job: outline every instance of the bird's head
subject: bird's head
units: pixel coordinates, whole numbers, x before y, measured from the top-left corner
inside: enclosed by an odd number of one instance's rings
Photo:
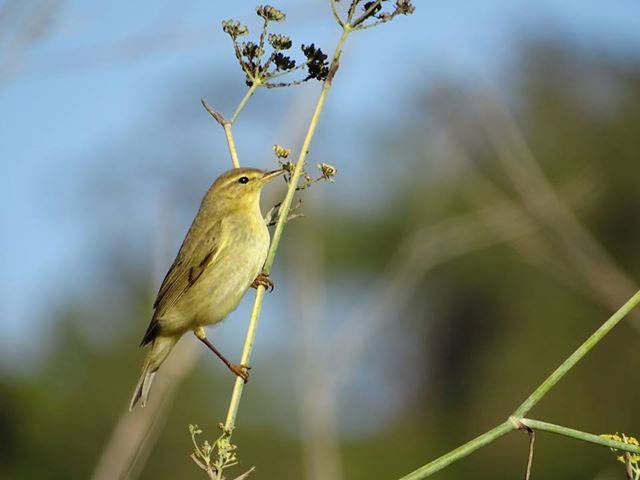
[[[271,180],[284,173],[284,170],[267,171],[253,168],[235,168],[224,173],[215,180],[205,198],[205,201],[210,200],[214,203],[217,208],[239,208],[256,206],[259,202],[260,194],[263,187]]]

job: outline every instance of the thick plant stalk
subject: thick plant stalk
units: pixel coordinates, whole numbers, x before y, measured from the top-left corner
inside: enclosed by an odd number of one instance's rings
[[[540,421],[522,418],[598,343],[628,314],[640,303],[640,290],[621,307],[576,350],[520,405],[507,421],[469,442],[404,476],[399,480],[420,480],[428,477],[440,470],[511,431],[524,428],[538,429],[632,453],[639,453],[640,449],[636,446],[614,441],[569,428]]]
[[[263,270],[264,274],[270,274],[278,246],[291,206],[298,182],[302,174],[309,147],[315,133],[316,128],[335,74],[339,66],[339,59],[346,39],[352,28],[346,25],[335,49],[328,76],[324,83],[312,117],[301,149],[290,180],[288,189],[279,211],[278,219]],[[264,286],[258,286],[241,358],[241,364],[249,366],[257,327],[265,292]],[[245,382],[240,378],[236,378],[224,426],[224,430],[230,437],[235,426],[236,419]]]

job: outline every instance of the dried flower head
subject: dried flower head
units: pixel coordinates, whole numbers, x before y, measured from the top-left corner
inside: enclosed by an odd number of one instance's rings
[[[286,149],[286,148],[280,145],[277,144],[273,146],[273,150],[277,158],[286,159],[289,157],[290,153],[290,149]]]
[[[256,12],[264,21],[262,32],[259,36],[259,40],[239,42],[238,37],[249,34],[249,30],[246,26],[235,20],[227,20],[222,23],[223,30],[232,38],[235,55],[245,75],[245,83],[250,87],[257,85],[269,88],[276,88],[297,85],[313,79],[324,81],[328,77],[329,67],[326,55],[313,44],[308,46],[302,45],[302,50],[306,58],[304,62],[296,60],[284,52],[292,47],[293,43],[289,35],[269,33],[269,22],[279,22],[285,20],[286,16],[283,12],[270,5],[261,5],[256,8]],[[282,82],[274,80],[297,70],[306,70],[306,75],[300,78]],[[270,45],[272,51],[267,53]]]
[[[395,11],[399,14],[408,15],[414,13],[415,9],[413,5],[411,0],[397,0],[396,2],[396,6]]]
[[[280,52],[277,52],[273,57],[273,61],[276,66],[276,70],[283,71],[290,70],[296,67],[296,63],[294,59],[293,61],[290,57],[286,56]]]
[[[329,164],[325,163],[321,163],[317,164],[317,166],[318,170],[319,168],[321,174],[321,178],[322,178],[331,182],[334,182],[333,177],[338,174],[337,173],[337,169],[333,166]]]
[[[292,47],[292,41],[289,36],[284,35],[274,34],[270,34],[268,37],[268,41],[275,50],[286,50]]]
[[[248,27],[235,20],[230,19],[222,22],[223,31],[231,36],[234,40],[240,36],[247,35],[249,32]]]
[[[242,55],[246,57],[251,60],[259,56],[260,52],[259,46],[253,42],[243,42],[242,47]]]
[[[283,170],[285,170],[288,174],[292,174],[295,169],[295,165],[291,162],[289,161],[285,161],[287,162],[280,162],[281,165]]]
[[[273,6],[266,5],[264,6],[258,6],[256,9],[257,15],[261,17],[266,21],[272,21],[277,22],[282,21],[286,18],[285,14]]]
[[[327,59],[327,55],[323,53],[320,48],[316,48],[313,43],[308,46],[302,45],[302,50],[307,59],[308,78],[314,78],[320,80],[326,80],[329,70]]]

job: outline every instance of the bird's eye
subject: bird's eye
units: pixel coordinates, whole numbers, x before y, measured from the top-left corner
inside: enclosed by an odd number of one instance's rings
[[[249,182],[249,178],[245,176],[239,178],[238,182],[242,184],[245,184]]]

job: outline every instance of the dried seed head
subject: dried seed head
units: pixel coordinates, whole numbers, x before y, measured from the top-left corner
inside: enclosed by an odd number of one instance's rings
[[[284,55],[280,52],[279,52],[274,55],[273,60],[276,66],[276,70],[283,71],[289,70],[295,68],[296,64],[295,60],[293,60],[289,57]]]
[[[260,52],[259,46],[256,44],[252,42],[244,42],[242,45],[242,55],[246,56],[248,59],[252,59],[259,56]]]
[[[257,15],[261,17],[266,21],[272,21],[277,22],[282,21],[286,18],[285,14],[273,6],[266,5],[264,6],[258,6],[256,9]]]
[[[286,159],[289,157],[290,153],[290,149],[286,149],[285,147],[277,144],[273,146],[273,150],[276,155],[277,158]]]
[[[331,178],[338,174],[337,173],[337,169],[333,166],[329,164],[325,163],[318,163],[317,166],[321,173],[321,178],[333,182],[333,178]]]
[[[395,11],[399,14],[408,15],[414,13],[415,9],[415,8],[412,3],[411,0],[397,0],[396,2],[396,6]]]
[[[275,50],[286,50],[292,47],[292,42],[290,38],[285,35],[271,34],[267,37],[269,42]]]
[[[286,162],[281,162],[281,165],[282,167],[287,173],[292,174],[295,169],[295,165],[292,162],[288,161]]]
[[[313,43],[308,46],[302,45],[302,50],[307,59],[308,78],[314,78],[320,80],[326,80],[329,71],[329,67],[327,61],[327,55],[322,52],[320,48],[316,48]]]
[[[231,36],[234,40],[240,36],[247,35],[249,32],[248,27],[242,24],[238,21],[230,19],[231,20],[226,20],[222,22],[223,31]]]

